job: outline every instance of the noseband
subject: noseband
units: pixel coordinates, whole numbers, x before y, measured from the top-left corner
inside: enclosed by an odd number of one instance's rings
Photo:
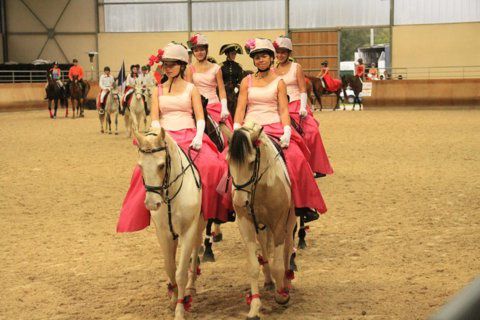
[[[171,203],[179,193],[182,188],[184,179],[183,178],[187,170],[190,168],[192,172],[197,188],[201,189],[201,180],[195,174],[194,168],[198,170],[193,162],[198,156],[199,152],[192,161],[190,155],[190,148],[188,157],[181,148],[180,148],[186,157],[189,163],[185,168],[183,163],[180,159],[182,171],[170,182],[171,166],[171,158],[166,143],[165,146],[146,150],[138,148],[139,152],[146,154],[150,154],[165,151],[166,155],[165,175],[162,184],[158,186],[147,185],[142,177],[144,186],[146,191],[160,195],[167,205],[168,218],[169,228],[174,241],[178,238],[178,234],[173,231]],[[181,181],[180,185],[173,195],[170,198],[169,189],[180,177]],[[155,133],[148,133],[147,136],[151,135],[158,136]]]

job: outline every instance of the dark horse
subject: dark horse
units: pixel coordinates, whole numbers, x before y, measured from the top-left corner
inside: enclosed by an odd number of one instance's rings
[[[64,107],[66,107],[66,112],[65,117],[68,117],[68,100],[64,94],[63,90],[59,86],[53,78],[51,73],[49,71],[47,78],[48,84],[46,90],[48,102],[48,107],[50,115],[50,118],[55,119],[57,115],[58,101]],[[52,113],[51,105],[53,100],[54,104],[54,112]]]
[[[354,98],[353,109],[351,110],[355,110],[355,106],[358,101],[359,106],[359,110],[362,110],[363,107],[361,101],[359,97],[360,92],[361,93],[363,85],[359,77],[352,75],[344,75],[340,78],[342,78],[342,88],[344,93],[344,97],[346,97],[346,90],[347,86],[351,88],[353,90],[354,94]]]
[[[77,117],[84,117],[84,108],[83,104],[86,97],[90,88],[89,84],[87,82],[83,82],[85,86],[84,89],[82,85],[77,76],[73,76],[73,80],[69,84],[69,92],[72,104],[73,118],[75,118],[75,109],[77,109]],[[74,104],[76,100],[77,104]]]
[[[336,91],[334,92],[330,91],[323,87],[321,79],[316,77],[310,76],[306,76],[306,78],[310,81],[312,85],[311,88],[316,99],[319,102],[320,106],[320,111],[322,111],[323,107],[321,99],[322,95],[335,94],[337,99],[336,98],[336,103],[334,109],[333,108],[334,111],[341,108],[339,108],[340,98],[340,94],[342,90],[342,88],[340,88]],[[311,92],[307,92],[308,96],[311,96]]]

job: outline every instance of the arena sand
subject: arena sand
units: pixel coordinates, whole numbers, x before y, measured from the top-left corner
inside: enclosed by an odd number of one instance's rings
[[[307,249],[299,252],[298,267],[290,304],[286,307],[275,305],[271,293],[263,293],[263,319],[424,319],[480,273],[480,112],[475,110],[393,111],[327,112],[315,114],[321,122],[321,131],[335,171],[334,175],[318,180],[330,211],[310,226]],[[0,319],[172,319],[172,313],[167,307],[165,274],[162,269],[162,255],[152,229],[130,234],[115,234],[118,213],[136,160],[136,150],[124,135],[123,118],[120,136],[99,134],[96,112],[87,112],[85,119],[48,119],[47,111],[0,113],[0,136],[1,140],[0,221]],[[214,246],[217,262],[203,265],[192,312],[188,315],[188,319],[245,319],[247,308],[244,297],[248,289],[244,271],[244,250],[236,225],[230,224],[224,227],[224,241]]]

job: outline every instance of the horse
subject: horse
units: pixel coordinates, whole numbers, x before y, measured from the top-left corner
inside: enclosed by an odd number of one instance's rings
[[[127,106],[125,112],[125,124],[128,138],[131,136],[131,128],[139,128],[140,121],[143,119],[144,127],[144,131],[148,130],[147,129],[146,124],[147,120],[144,106],[144,102],[143,89],[141,84],[136,84],[134,93],[130,97],[130,101],[127,101]]]
[[[68,101],[64,94],[64,93],[57,83],[53,78],[51,73],[48,73],[47,78],[48,84],[46,89],[48,101],[48,109],[50,114],[50,118],[55,119],[57,115],[58,101],[62,106],[66,106],[66,112],[65,117],[68,117]],[[52,115],[51,105],[53,100],[54,104],[54,112]]]
[[[251,287],[251,292],[247,299],[250,304],[250,308],[247,319],[258,319],[261,306],[258,283],[259,265],[260,260],[256,255],[256,239],[260,242],[261,246],[267,248],[268,243],[261,229],[265,229],[272,238],[273,244],[273,261],[269,266],[275,282],[276,291],[274,297],[278,304],[287,304],[290,299],[289,289],[291,277],[289,267],[290,258],[293,251],[293,240],[292,235],[295,222],[295,216],[290,184],[287,171],[279,152],[264,132],[262,127],[254,123],[247,122],[243,127],[231,133],[225,125],[221,123],[221,128],[229,140],[229,149],[227,159],[231,176],[233,204],[237,215],[238,226],[247,250],[248,268],[247,272]],[[265,285],[269,286],[267,278]]]
[[[192,161],[162,127],[156,132],[150,132],[145,135],[139,133],[137,128],[133,127],[133,133],[138,142],[139,157],[138,162],[141,169],[146,191],[145,205],[151,214],[151,218],[156,228],[156,234],[164,256],[164,266],[168,279],[168,290],[170,297],[171,307],[175,307],[175,320],[182,320],[191,303],[191,295],[195,293],[195,282],[198,275],[198,253],[202,239],[202,234],[206,224],[201,214],[201,206],[202,192],[199,174]],[[176,262],[176,252],[179,243],[181,244],[177,269]],[[189,268],[194,271],[189,273]]]
[[[311,89],[317,101],[319,102],[320,106],[320,111],[322,111],[323,107],[321,98],[323,96],[321,95],[334,94],[336,95],[336,103],[334,109],[334,111],[341,108],[339,108],[340,99],[340,95],[342,88],[339,88],[337,91],[333,92],[329,91],[325,88],[323,87],[322,80],[319,78],[311,76],[306,76],[305,78],[309,80],[312,84]],[[311,92],[307,92],[308,96],[311,96]]]
[[[110,135],[112,131],[111,125],[113,116],[115,117],[115,135],[118,135],[118,117],[120,106],[120,99],[118,89],[115,83],[107,97],[105,103],[105,108],[98,110],[99,114],[99,118],[101,127],[101,133],[104,133],[104,129],[103,127],[105,121],[105,130],[109,129],[108,130]],[[100,97],[97,98],[100,99]]]
[[[90,88],[89,84],[86,82],[84,82],[86,88],[83,88],[78,79],[78,76],[73,76],[73,80],[69,84],[69,92],[71,100],[72,106],[72,110],[73,118],[75,118],[75,109],[77,109],[77,117],[84,117],[84,108],[83,104],[86,97]],[[77,105],[75,105],[75,101],[77,101]]]
[[[344,75],[341,77],[342,81],[342,88],[344,93],[344,97],[346,97],[346,89],[348,86],[353,90],[354,94],[354,98],[353,109],[351,110],[355,111],[355,106],[358,101],[360,112],[363,108],[363,106],[361,101],[359,97],[359,95],[362,91],[363,86],[362,82],[359,77],[352,75]]]

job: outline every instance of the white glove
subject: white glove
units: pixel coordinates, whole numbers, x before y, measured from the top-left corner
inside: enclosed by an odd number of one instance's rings
[[[307,94],[305,93],[300,93],[300,105],[299,116],[303,118],[307,116]]]
[[[198,120],[197,123],[197,131],[195,136],[192,141],[190,145],[193,149],[198,150],[200,150],[202,146],[203,134],[204,134],[205,126],[205,120]]]
[[[233,126],[233,129],[236,130],[242,127],[241,124],[240,124],[236,122],[235,122]]]
[[[238,87],[235,87],[234,90],[235,93],[238,93],[239,91]]]
[[[284,133],[280,138],[280,143],[282,148],[286,148],[289,146],[291,135],[291,128],[289,125],[285,125],[287,126],[284,126]]]
[[[151,125],[152,128],[159,128],[161,127],[159,121],[160,120],[152,120]]]
[[[221,119],[222,121],[226,120],[229,116],[230,114],[228,110],[227,104],[227,100],[225,99],[221,99]]]

